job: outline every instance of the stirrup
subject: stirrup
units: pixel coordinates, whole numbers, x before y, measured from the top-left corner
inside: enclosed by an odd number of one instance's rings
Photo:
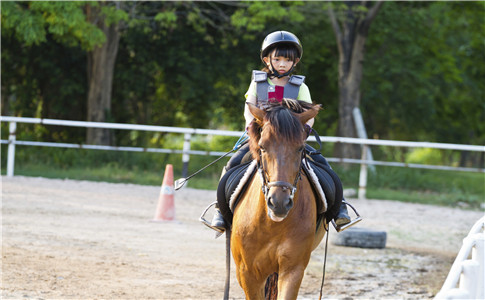
[[[209,205],[203,212],[199,218],[200,223],[201,222],[208,227],[220,233],[219,236],[223,233],[226,231],[219,228],[215,227],[210,224],[212,223],[205,219],[205,215],[209,209],[213,206],[217,205],[217,203],[219,202],[215,201]]]
[[[343,203],[348,206],[353,210],[357,217],[349,223],[341,225],[337,225],[334,220],[331,221],[336,231],[339,232],[343,231],[355,225],[362,220],[362,218],[354,207],[349,203],[344,200]]]

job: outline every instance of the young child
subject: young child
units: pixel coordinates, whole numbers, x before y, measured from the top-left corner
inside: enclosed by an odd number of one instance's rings
[[[304,82],[305,77],[298,75],[289,76],[301,59],[303,51],[300,41],[294,34],[286,31],[277,31],[267,35],[262,44],[260,57],[265,66],[262,71],[253,71],[252,81],[245,96],[246,102],[256,105],[261,108],[265,108],[271,102],[281,102],[283,98],[289,98],[312,103],[309,88]],[[244,156],[249,150],[249,145],[245,144],[231,158],[224,169],[223,174],[228,170],[235,166],[239,165]],[[225,228],[225,222],[221,213],[217,207],[216,212],[209,227],[220,232],[224,232]],[[346,206],[343,202],[338,216],[335,220],[336,225],[341,227],[348,224],[352,221],[348,215]],[[244,114],[247,128],[254,119],[246,103]],[[321,155],[317,155],[312,158],[328,167],[329,165],[325,158]],[[310,133],[310,131],[315,119],[311,119],[306,124]],[[307,146],[312,151],[311,147]]]

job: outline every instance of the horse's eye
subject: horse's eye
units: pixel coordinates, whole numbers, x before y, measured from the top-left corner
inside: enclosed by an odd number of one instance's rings
[[[299,152],[301,152],[306,148],[303,146],[299,148],[298,151]]]

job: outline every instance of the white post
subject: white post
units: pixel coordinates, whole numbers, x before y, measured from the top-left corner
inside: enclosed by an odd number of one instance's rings
[[[475,247],[472,248],[472,260],[478,263],[479,267],[478,268],[476,280],[477,284],[476,289],[476,299],[485,299],[485,235],[482,231],[482,233],[475,233],[473,236],[475,240]]]
[[[352,112],[357,134],[359,138],[364,139],[368,139],[368,138],[363,120],[363,118],[360,110],[358,107],[354,107],[353,111]],[[373,157],[372,152],[370,148],[368,148],[367,151],[367,157],[369,161],[373,161]],[[369,165],[369,169],[370,168],[372,172],[375,172],[375,166],[373,165]],[[366,145],[362,145],[362,147],[366,147]]]
[[[359,181],[358,199],[363,200],[367,199],[366,198],[367,173],[368,174],[367,168],[367,164],[364,162],[362,164],[361,162]],[[368,145],[363,145],[362,152],[362,160],[366,161],[368,149]]]
[[[484,299],[485,291],[484,273],[485,265],[485,216],[477,221],[473,226],[468,236],[463,239],[463,244],[440,291],[434,299]],[[471,252],[471,260],[468,259]],[[459,288],[455,287],[459,284]]]
[[[452,300],[456,299],[457,300],[470,299],[469,293],[465,290],[463,290],[458,288],[454,288],[447,291],[448,292],[444,295],[442,295],[438,294],[435,299],[441,299]]]
[[[16,131],[16,122],[10,122],[9,125],[9,136],[7,166],[7,177],[12,177],[14,174],[15,151]]]
[[[477,290],[478,280],[479,262],[471,260],[466,260],[462,262],[462,272],[460,276],[459,289],[463,290],[468,292],[468,296],[472,299],[482,299],[477,297],[476,292]]]
[[[183,164],[182,177],[187,177],[188,175],[188,164],[190,159],[190,155],[186,152],[190,151],[191,145],[191,134],[189,133],[185,133],[184,136],[183,152],[182,159]]]

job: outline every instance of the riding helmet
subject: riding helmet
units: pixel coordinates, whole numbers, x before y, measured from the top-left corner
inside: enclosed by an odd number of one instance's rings
[[[295,45],[298,51],[298,57],[301,59],[303,51],[301,44],[297,36],[290,32],[286,31],[275,31],[275,32],[268,34],[262,43],[260,56],[262,60],[266,56],[267,56],[270,49],[277,44],[286,43]]]

